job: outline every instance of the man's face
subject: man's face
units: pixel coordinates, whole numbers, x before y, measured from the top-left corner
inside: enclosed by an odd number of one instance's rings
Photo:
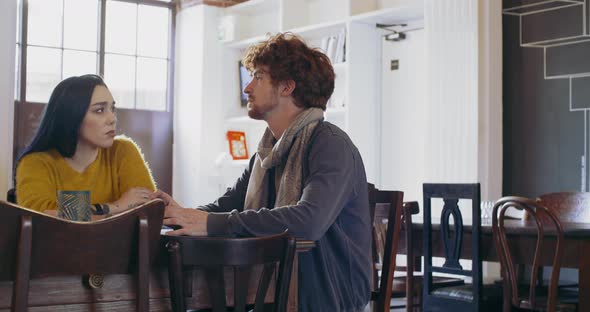
[[[260,120],[267,120],[268,117],[278,106],[279,99],[278,86],[273,86],[271,78],[267,66],[261,66],[254,69],[252,73],[252,80],[248,83],[244,89],[244,93],[248,94],[248,114],[250,118]]]

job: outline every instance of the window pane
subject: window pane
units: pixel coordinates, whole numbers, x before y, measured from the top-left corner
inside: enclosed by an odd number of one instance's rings
[[[136,108],[140,109],[157,110],[165,111],[166,109],[167,72],[167,60],[163,59],[142,58],[138,56],[137,65],[137,99]]]
[[[20,45],[16,43],[15,58],[15,72],[14,91],[14,97],[17,101],[20,97],[18,85],[19,79],[19,69],[20,49]]]
[[[168,41],[169,19],[169,14],[170,10],[167,8],[142,5],[139,5],[138,14],[138,55],[164,58],[168,58]]]
[[[68,77],[74,76],[78,76],[86,74],[97,74],[97,53],[89,52],[78,51],[68,50],[64,50],[63,59],[63,75],[64,79]]]
[[[21,4],[21,0],[17,0],[16,13],[16,19],[17,17],[16,24],[16,43],[20,43],[20,31],[21,27],[20,22],[21,16],[21,12],[20,8]]]
[[[35,102],[47,103],[49,99],[52,90],[61,81],[61,50],[59,49],[35,47],[28,47],[27,52],[27,68],[26,101]]]
[[[129,54],[136,54],[136,26],[137,4],[113,1],[108,1],[106,11],[106,27],[105,48],[106,52]]]
[[[65,0],[64,7],[64,47],[66,48],[81,49],[95,51],[97,50],[97,41],[98,34],[97,30],[98,26],[98,9],[99,1],[95,0]]]
[[[109,54],[105,54],[105,81],[114,97],[117,107],[124,108],[133,108],[135,101],[135,57]]]
[[[62,40],[62,14],[63,4],[62,0],[29,0],[28,9],[28,44],[58,47],[61,47]]]

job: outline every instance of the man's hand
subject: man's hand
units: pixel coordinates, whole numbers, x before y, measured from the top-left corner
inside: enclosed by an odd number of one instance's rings
[[[180,207],[176,202],[172,202],[175,204],[166,206],[163,223],[165,225],[174,225],[181,226],[180,229],[168,232],[167,235],[180,235],[203,236],[207,236],[207,223],[208,213],[197,209]]]
[[[164,201],[165,205],[167,206],[173,204],[180,207],[173,199],[170,195],[160,190],[156,190],[156,191],[150,194],[149,196],[149,200],[152,200],[158,198]]]

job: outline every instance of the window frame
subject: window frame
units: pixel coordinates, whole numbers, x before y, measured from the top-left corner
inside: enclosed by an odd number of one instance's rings
[[[97,30],[99,39],[97,50],[98,58],[98,75],[104,78],[105,60],[106,13],[107,1],[113,1],[130,3],[149,6],[164,7],[170,9],[170,22],[168,26],[169,41],[167,62],[168,60],[166,102],[164,110],[147,110],[156,112],[173,112],[174,91],[175,40],[177,0],[167,2],[156,0],[97,0],[100,4]],[[17,28],[20,33],[20,42],[16,42],[20,49],[19,63],[18,67],[20,72],[16,83],[18,92],[18,96],[15,100],[15,114],[18,113],[18,103],[31,103],[46,104],[46,102],[37,102],[27,101],[26,95],[27,69],[27,49],[29,45],[27,36],[28,30],[28,10],[29,0],[21,0],[19,9],[20,21]],[[133,108],[124,108],[132,110],[146,110],[142,108],[137,108],[137,104],[134,100]],[[62,49],[62,60],[63,58],[63,41],[61,47],[52,47]],[[137,80],[134,89],[135,94],[137,94]],[[139,57],[136,51],[135,58]],[[79,49],[66,49],[77,51]],[[36,47],[40,45],[30,45]],[[63,62],[61,65],[63,70]],[[137,65],[135,70],[137,73]]]

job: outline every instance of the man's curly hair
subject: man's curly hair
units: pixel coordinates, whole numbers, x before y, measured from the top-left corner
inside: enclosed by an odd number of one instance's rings
[[[291,33],[279,33],[262,42],[248,48],[247,52],[242,61],[245,67],[250,71],[260,66],[268,66],[273,86],[283,81],[293,80],[296,84],[293,96],[298,107],[318,107],[325,111],[327,102],[334,90],[335,73],[328,57],[318,49],[311,48],[299,37]]]

